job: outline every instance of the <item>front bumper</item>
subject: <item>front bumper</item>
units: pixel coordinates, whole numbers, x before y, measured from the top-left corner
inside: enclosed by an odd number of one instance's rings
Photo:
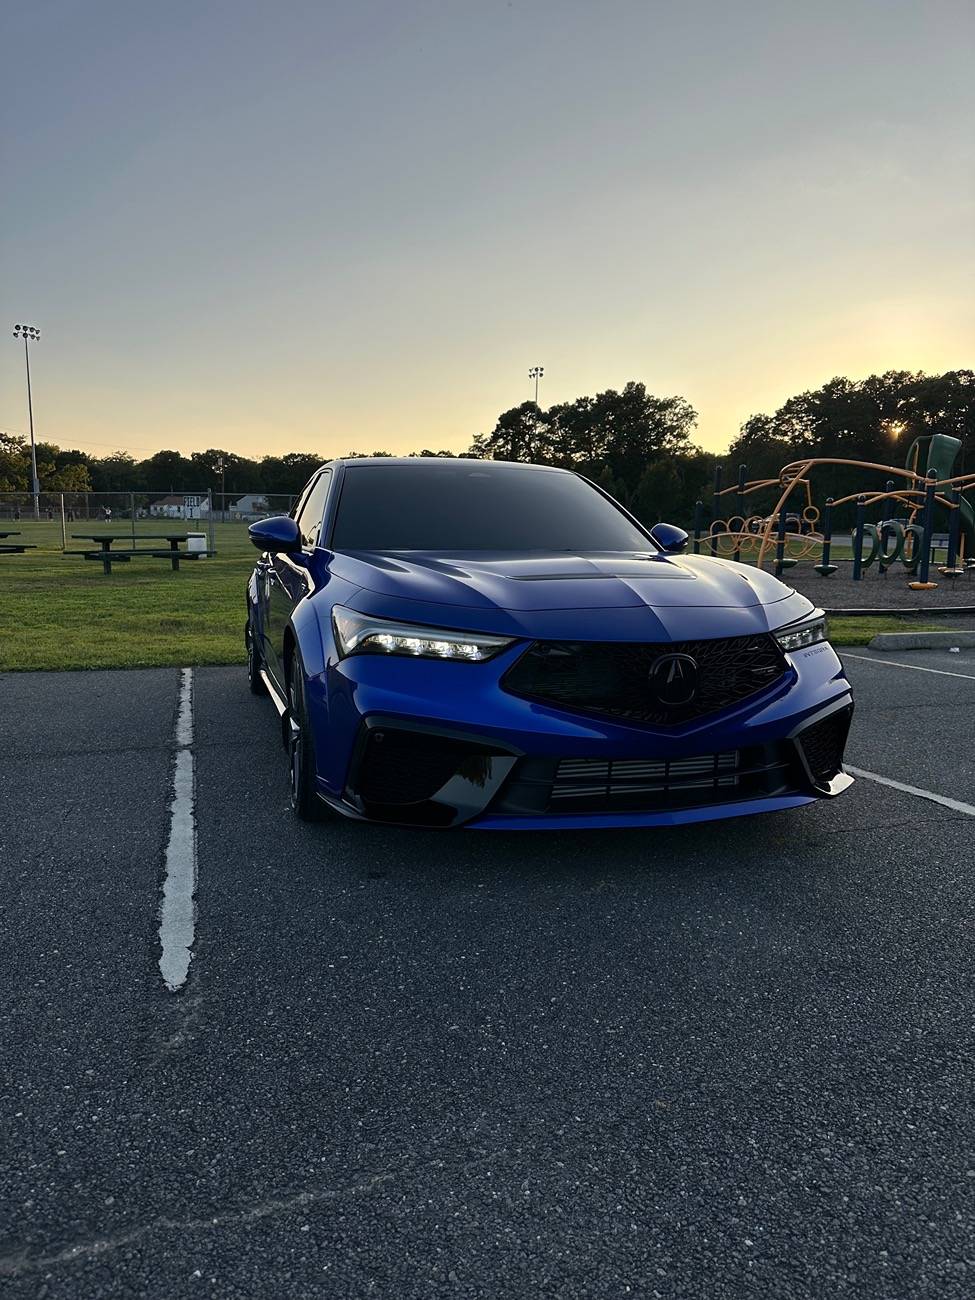
[[[498,685],[509,665],[504,655],[481,666],[356,656],[332,664],[312,686],[322,694],[317,716],[328,719],[317,749],[321,797],[346,816],[388,823],[438,827],[465,825],[477,829],[529,829],[668,826],[781,810],[838,794],[852,782],[842,770],[842,756],[852,708],[850,689],[832,647],[824,643],[788,656],[788,671],[781,681],[739,706],[669,730],[576,713],[512,696]]]

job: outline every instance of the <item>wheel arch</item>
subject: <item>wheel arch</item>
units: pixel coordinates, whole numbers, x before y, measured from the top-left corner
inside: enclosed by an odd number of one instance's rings
[[[296,645],[299,649],[307,678],[319,677],[325,670],[325,656],[318,616],[311,599],[306,599],[296,606],[285,629],[282,650],[286,672],[290,671],[290,665]]]

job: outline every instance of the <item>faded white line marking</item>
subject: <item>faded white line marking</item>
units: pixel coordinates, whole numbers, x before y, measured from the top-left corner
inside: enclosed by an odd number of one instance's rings
[[[937,803],[954,811],[975,817],[975,806],[885,777],[844,763],[844,769],[855,777],[867,779],[892,788],[900,792],[910,794]]]
[[[170,812],[170,829],[165,858],[165,872],[161,902],[159,935],[162,951],[158,966],[168,991],[176,992],[186,983],[195,931],[195,895],[197,871],[196,833],[194,809],[194,774],[192,696],[192,669],[186,668],[181,671],[180,693],[176,729],[177,752]]]
[[[975,675],[959,673],[925,667],[918,665],[883,659],[847,653],[840,648],[840,659],[851,659],[886,666],[895,666],[906,669],[975,681]]]

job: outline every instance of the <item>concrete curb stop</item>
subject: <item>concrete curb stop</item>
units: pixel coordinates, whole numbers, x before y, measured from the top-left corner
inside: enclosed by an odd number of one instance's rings
[[[949,631],[942,631],[882,633],[875,635],[869,643],[869,648],[882,651],[891,651],[917,649],[946,649],[954,647],[975,647],[975,630],[956,629]]]
[[[917,606],[903,607],[889,605],[880,607],[823,607],[827,616],[848,617],[867,617],[892,615],[899,618],[930,618],[975,616],[975,606],[955,606],[947,605],[931,607]]]

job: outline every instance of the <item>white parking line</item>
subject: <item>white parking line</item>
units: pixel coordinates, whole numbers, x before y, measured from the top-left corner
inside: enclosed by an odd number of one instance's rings
[[[975,675],[936,669],[891,660],[851,654],[841,649],[840,654],[841,659],[851,659],[886,666],[895,666],[911,670],[975,681]]]
[[[195,931],[195,911],[194,900],[197,872],[196,833],[194,809],[194,774],[192,696],[192,669],[186,668],[181,671],[180,693],[175,736],[177,749],[170,814],[170,829],[165,858],[165,872],[161,902],[159,936],[162,949],[159,966],[166,988],[175,993],[186,983]]]
[[[959,801],[876,774],[845,763],[844,767],[847,772],[856,777],[870,780],[894,789],[900,792],[910,794],[936,803],[958,812],[975,817],[975,806]]]

